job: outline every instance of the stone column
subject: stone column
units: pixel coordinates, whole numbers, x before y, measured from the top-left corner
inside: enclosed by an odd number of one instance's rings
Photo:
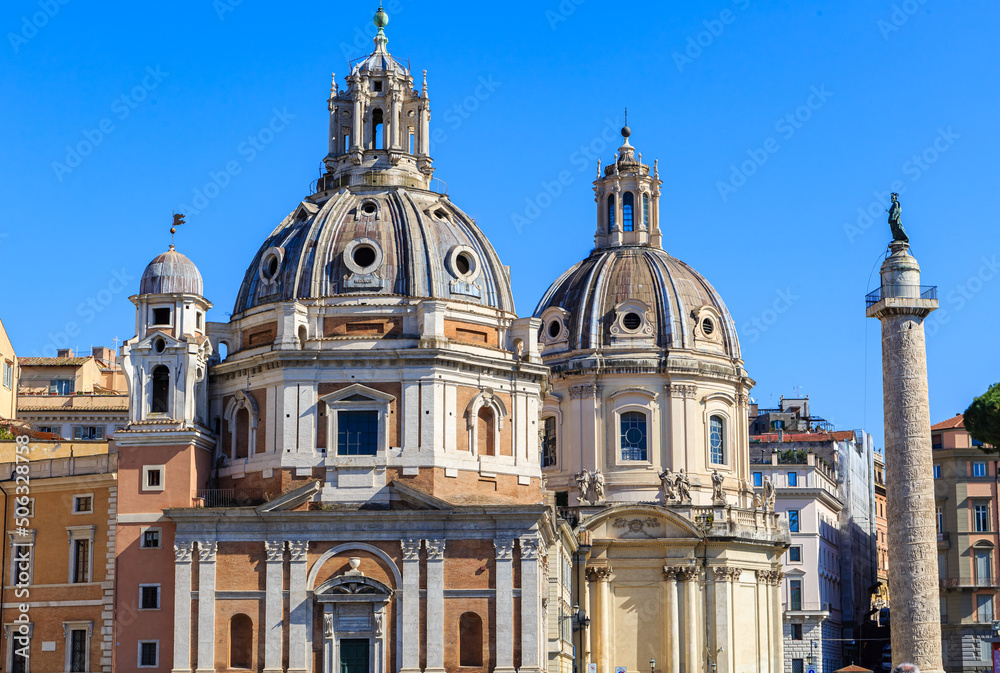
[[[906,571],[890,573],[889,586],[892,603],[891,639],[893,664],[914,663],[925,673],[942,672],[940,612],[934,496],[924,321],[927,315],[938,307],[936,296],[920,285],[920,267],[910,254],[908,242],[894,240],[889,247],[891,253],[881,266],[881,286],[877,301],[870,302],[865,315],[881,320],[883,379],[889,566]]]
[[[591,592],[592,605],[591,609],[592,617],[591,634],[592,662],[597,664],[598,673],[610,673],[610,618],[609,614],[611,566],[593,566],[587,569],[589,577],[594,586]]]
[[[495,673],[514,673],[513,658],[514,642],[513,623],[514,619],[513,608],[513,572],[512,563],[514,540],[509,538],[494,540],[496,555],[496,598],[495,602],[496,648],[496,664]]]
[[[536,536],[520,538],[521,566],[521,662],[520,673],[537,673],[541,672],[540,632],[542,627],[541,622],[539,555],[538,551],[539,541]]]
[[[215,673],[215,610],[216,558],[218,543],[214,540],[198,540],[199,563],[198,568],[199,579],[198,602],[198,632],[197,673]]]
[[[755,575],[757,581],[756,590],[757,614],[756,622],[757,630],[758,670],[762,673],[772,670],[769,663],[771,656],[771,643],[770,639],[771,623],[769,605],[769,576],[772,571],[762,570],[756,570]]]
[[[307,558],[308,542],[304,541],[288,541],[290,556],[289,593],[289,638],[288,673],[305,673],[307,652],[307,626],[309,618],[307,584]]]
[[[285,545],[285,541],[266,540],[265,544],[266,558],[265,624],[264,633],[264,673],[282,673],[282,658],[283,576],[283,558]]]
[[[354,105],[353,128],[353,132],[351,140],[351,149],[361,149],[363,145],[363,108],[360,96],[355,99]]]
[[[443,569],[446,540],[437,539],[425,540],[427,551],[427,575],[426,626],[427,630],[426,673],[444,673],[444,580]]]
[[[716,673],[731,673],[735,667],[733,641],[733,590],[732,583],[739,580],[743,570],[735,567],[712,567],[714,579],[713,594],[712,637],[709,655],[711,660],[716,661]]]
[[[703,658],[700,646],[700,636],[704,631],[704,624],[700,623],[698,617],[698,583],[700,574],[697,567],[681,567],[678,571],[678,579],[684,583],[684,607],[685,615],[684,634],[685,644],[684,665],[681,673],[694,673],[703,669]]]
[[[663,571],[668,584],[667,599],[668,622],[666,632],[664,636],[664,649],[667,657],[666,664],[663,669],[667,673],[680,673],[680,645],[681,637],[680,633],[679,600],[677,581],[678,570],[676,567],[664,566]]]
[[[174,613],[173,643],[174,645],[172,673],[190,673],[191,667],[191,654],[190,650],[192,602],[191,598],[192,578],[192,561],[193,543],[188,541],[177,541],[174,546],[175,556]]]
[[[420,551],[422,540],[416,539],[401,540],[403,559],[402,580],[403,588],[401,600],[402,620],[402,656],[400,673],[419,673],[420,640],[419,635],[420,608],[419,591]]]

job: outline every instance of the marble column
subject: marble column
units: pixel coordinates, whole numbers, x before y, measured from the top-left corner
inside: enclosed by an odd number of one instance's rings
[[[198,540],[198,574],[199,578],[198,599],[198,632],[197,673],[215,673],[215,599],[217,540]]]
[[[190,673],[191,667],[191,651],[190,653],[192,602],[191,595],[192,581],[192,563],[193,543],[188,541],[177,541],[174,546],[175,556],[174,611],[174,631],[173,673]]]
[[[402,578],[403,589],[401,598],[402,622],[402,656],[400,673],[419,673],[420,640],[419,635],[420,609],[419,591],[420,577],[420,552],[422,539],[407,539],[401,541],[403,561]]]
[[[716,662],[716,673],[732,673],[735,665],[733,640],[733,583],[739,580],[742,574],[742,569],[728,566],[718,566],[711,569],[713,577],[713,608],[712,621],[713,625],[711,645],[709,654],[711,659]]]
[[[683,673],[694,673],[703,669],[703,663],[704,658],[700,647],[701,635],[704,631],[704,624],[700,623],[698,616],[698,584],[700,573],[698,567],[681,567],[678,571],[678,579],[684,583],[684,602],[685,620],[684,629],[685,649]]]
[[[283,558],[285,545],[285,541],[266,540],[265,544],[266,560],[265,622],[264,637],[264,673],[282,673],[282,658],[283,576]]]
[[[494,539],[496,555],[496,598],[495,602],[496,648],[496,667],[493,673],[514,673],[514,636],[513,625],[514,619],[513,596],[513,569],[512,565],[514,540],[510,538]]]
[[[771,571],[757,570],[755,576],[757,581],[756,590],[757,616],[756,620],[757,626],[758,672],[763,673],[770,671],[769,663],[771,655],[770,631],[771,627],[769,604],[769,575]]]
[[[612,571],[610,566],[593,566],[587,569],[589,577],[594,586],[591,591],[592,603],[591,610],[592,628],[592,662],[597,664],[598,673],[610,673],[610,611],[609,607],[610,597],[610,589],[609,585]]]
[[[681,643],[679,608],[679,598],[677,581],[678,569],[674,567],[664,566],[664,573],[668,586],[668,603],[667,607],[668,615],[667,631],[664,636],[665,645],[664,649],[667,655],[666,665],[663,670],[667,673],[680,673],[680,641]]]
[[[307,641],[307,627],[310,614],[308,602],[307,581],[307,559],[308,541],[289,541],[288,545],[290,554],[289,593],[289,640],[288,673],[306,673]]]
[[[520,673],[540,673],[542,666],[540,647],[541,615],[539,572],[539,539],[535,536],[520,538],[521,576],[521,662]]]
[[[437,539],[424,540],[427,550],[427,575],[426,626],[427,630],[426,673],[444,673],[444,577],[443,573],[445,546],[445,540]]]

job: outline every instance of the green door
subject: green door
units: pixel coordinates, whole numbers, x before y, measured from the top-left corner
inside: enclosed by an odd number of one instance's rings
[[[369,639],[340,639],[340,673],[370,673],[369,668]]]

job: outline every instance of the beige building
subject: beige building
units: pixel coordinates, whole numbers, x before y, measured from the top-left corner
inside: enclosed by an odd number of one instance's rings
[[[945,669],[950,673],[970,673],[991,665],[990,641],[996,634],[996,603],[1000,572],[997,496],[997,463],[995,455],[987,455],[965,429],[962,414],[931,426],[937,537],[938,568],[941,590],[942,643]]]
[[[18,361],[11,343],[2,322],[0,322],[0,377],[0,420],[13,420],[17,415],[17,397],[19,374]]]
[[[57,357],[23,357],[18,360],[21,371],[20,384],[18,388],[18,418],[31,424],[34,429],[68,439],[83,440],[100,440],[111,437],[115,431],[123,428],[128,421],[128,405],[127,386],[123,371],[117,363],[114,351],[104,347],[94,347],[90,355],[78,356],[71,350],[60,350]]]

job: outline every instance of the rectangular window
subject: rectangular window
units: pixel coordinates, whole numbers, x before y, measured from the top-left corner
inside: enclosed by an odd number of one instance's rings
[[[338,455],[354,455],[373,456],[377,454],[379,414],[377,411],[339,411],[337,416],[338,434]]]
[[[160,608],[160,585],[140,585],[140,609],[147,610],[156,610]]]
[[[160,491],[164,490],[163,470],[163,466],[143,466],[143,490],[152,491]]]
[[[5,361],[3,364],[3,384],[6,388],[11,389],[13,388],[13,367],[12,363]]]
[[[794,623],[791,626],[791,640],[803,640],[803,625]]]
[[[621,414],[620,423],[621,460],[647,461],[647,417],[645,413],[639,412],[626,412]]]
[[[789,510],[788,513],[789,528],[790,532],[799,532],[799,510]]]
[[[984,638],[980,641],[981,649],[981,661],[992,662],[992,642]]]
[[[153,668],[158,667],[158,641],[139,641],[138,656],[138,667],[143,668]]]
[[[933,468],[933,478],[936,479],[940,479],[941,477],[941,466],[939,465],[934,465]]]
[[[762,487],[763,483],[763,477],[761,472],[753,472],[753,483],[754,487],[758,487],[758,488]]]
[[[804,673],[803,659],[792,659],[792,673]]]
[[[940,534],[943,532],[943,507],[936,507],[936,519],[937,533]]]
[[[141,539],[141,548],[161,548],[160,537],[161,529],[148,529],[143,531]]]
[[[990,585],[992,581],[991,562],[991,555],[989,551],[983,550],[977,550],[975,553],[975,561],[976,579],[979,586],[986,586]]]
[[[71,395],[74,391],[74,380],[70,379],[52,379],[50,382],[50,394],[57,395]]]
[[[797,472],[788,472],[788,486],[793,487],[797,486]]]
[[[987,594],[977,595],[977,620],[981,623],[989,623],[993,621],[994,616],[992,595]]]
[[[75,440],[103,440],[105,435],[105,430],[104,426],[74,426],[73,432]]]
[[[941,552],[938,556],[938,567],[939,579],[945,579],[947,576],[947,562],[946,555]]]
[[[152,324],[157,326],[168,325],[170,324],[171,308],[153,308],[152,313],[153,317]]]
[[[789,589],[789,610],[802,610],[802,584],[801,580],[790,580]]]
[[[12,563],[12,571],[11,576],[13,579],[12,584],[30,585],[32,581],[32,546],[28,544],[18,544],[13,546]]]
[[[801,563],[801,555],[802,550],[801,546],[794,546],[789,548],[789,563]]]
[[[74,558],[73,583],[86,583],[90,581],[89,572],[89,563],[90,541],[85,539],[76,539],[74,542]]]
[[[12,673],[28,673],[28,664],[29,658],[16,653],[24,648],[30,648],[30,641],[21,640],[22,636],[13,636],[13,633],[11,638],[8,642],[14,643],[14,649],[11,653],[11,669]]]
[[[943,436],[939,434],[936,435],[932,435],[932,449],[939,449],[943,447],[943,442],[942,438]]]
[[[990,528],[989,505],[987,504],[976,504],[974,507],[974,530],[977,532],[988,532]]]
[[[74,500],[73,513],[93,513],[93,498],[89,495],[85,495],[83,496],[74,496]]]
[[[543,419],[542,450],[542,467],[552,467],[556,466],[557,460],[556,432],[556,417],[547,417]]]
[[[981,461],[977,461],[972,463],[972,477],[987,477],[987,472],[986,463]]]
[[[70,671],[74,673],[83,673],[87,671],[87,631],[83,629],[73,629],[70,634]]]

